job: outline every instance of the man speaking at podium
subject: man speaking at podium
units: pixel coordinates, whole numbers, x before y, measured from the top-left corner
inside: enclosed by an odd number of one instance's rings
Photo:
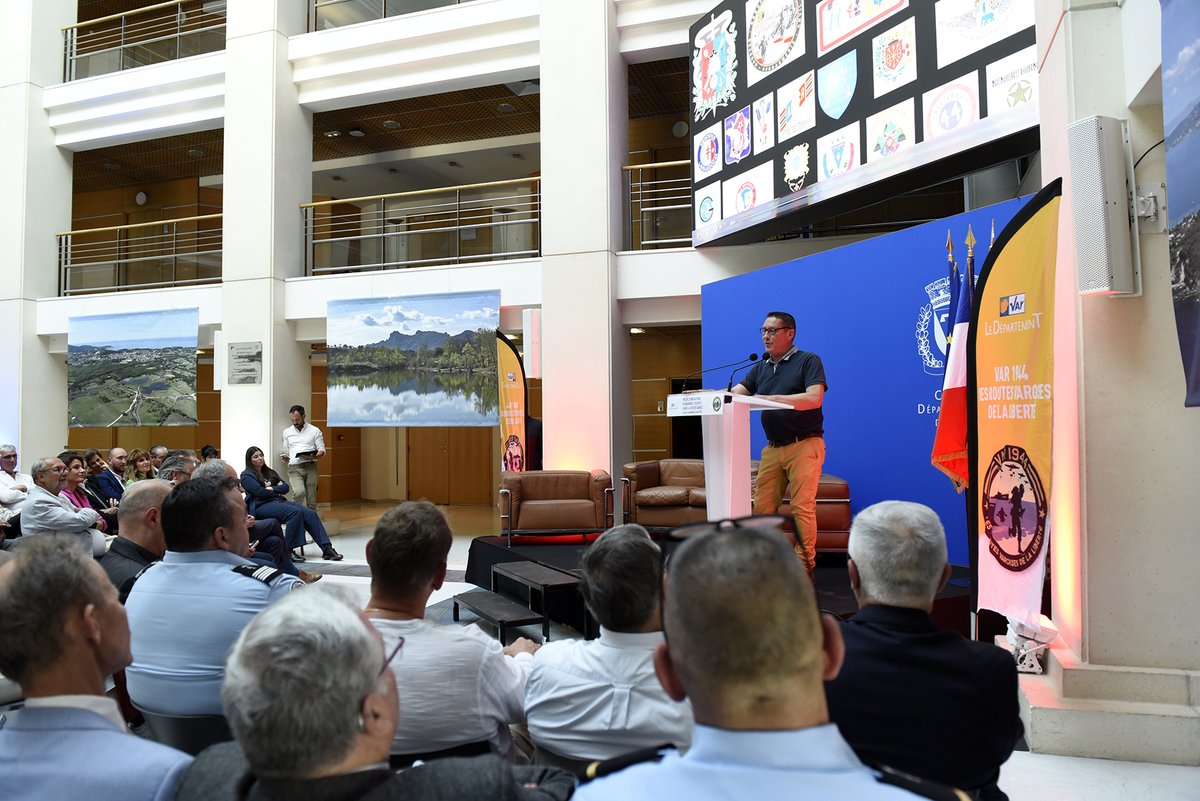
[[[788,312],[770,311],[760,329],[765,351],[763,360],[756,363],[732,390],[735,394],[752,395],[791,405],[794,410],[763,410],[761,421],[769,443],[762,451],[753,500],[754,514],[775,514],[786,491],[789,495],[796,528],[796,551],[811,577],[814,569],[817,538],[816,499],[825,453],[822,404],[827,383],[821,358],[814,353],[798,350],[794,345],[796,319]]]

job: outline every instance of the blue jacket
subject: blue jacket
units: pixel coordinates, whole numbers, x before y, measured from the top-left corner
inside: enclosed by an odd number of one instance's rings
[[[123,481],[108,469],[97,475],[90,475],[87,480],[93,487],[102,500],[106,502],[113,498],[120,500],[123,496],[125,487]]]
[[[282,480],[271,486],[265,486],[251,470],[244,470],[241,475],[241,485],[246,494],[247,513],[256,516],[258,507],[263,504],[279,500],[287,500],[286,494],[291,490],[289,484]]]
[[[173,798],[176,784],[193,759],[187,754],[121,730],[111,721],[96,712],[78,708],[36,707],[6,713],[0,733],[0,794],[8,801],[41,801],[45,799],[86,799],[90,801],[166,801]]]

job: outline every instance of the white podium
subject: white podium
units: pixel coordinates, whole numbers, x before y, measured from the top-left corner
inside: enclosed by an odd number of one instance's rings
[[[691,393],[670,395],[667,399],[667,417],[698,416],[702,418],[707,514],[710,521],[751,515],[750,476],[750,437],[749,412],[753,409],[792,409],[790,405],[753,396],[747,396],[719,391],[703,391]]]

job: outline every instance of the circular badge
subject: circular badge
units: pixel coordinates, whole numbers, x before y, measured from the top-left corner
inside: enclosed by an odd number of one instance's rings
[[[713,398],[712,405],[714,412],[720,411],[722,404],[722,398],[719,396]]]
[[[704,197],[701,201],[699,208],[699,217],[702,223],[706,223],[710,222],[714,215],[714,202],[712,197]]]
[[[697,146],[696,159],[697,167],[701,173],[707,173],[711,171],[719,164],[719,145],[717,135],[709,131],[701,137]]]
[[[1011,571],[1020,572],[1035,562],[1044,547],[1048,504],[1041,478],[1024,448],[1007,444],[995,453],[989,463],[983,482],[982,505],[985,533],[988,538],[989,552],[1001,566]]]
[[[744,182],[738,189],[736,195],[736,200],[737,212],[742,212],[754,207],[756,199],[756,190],[755,185],[751,182]]]
[[[795,47],[797,38],[802,35],[801,28],[803,18],[799,0],[760,0],[748,21],[748,34],[747,43],[751,63],[757,71],[765,73],[773,70],[784,63]]]

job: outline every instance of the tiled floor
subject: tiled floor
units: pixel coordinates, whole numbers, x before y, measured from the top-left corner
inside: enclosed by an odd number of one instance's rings
[[[1016,752],[1003,767],[1000,784],[1013,801],[1200,801],[1200,768],[1127,762]],[[379,517],[392,504],[364,502],[338,505],[322,515],[340,520],[342,532],[332,540],[345,559],[340,565],[365,565],[365,546]],[[455,536],[448,561],[451,572],[465,570],[471,540],[475,537],[499,533],[498,511],[488,507],[446,507]],[[369,594],[369,579],[365,576],[329,575],[323,580],[348,586],[361,595],[364,605]],[[430,600],[430,605],[437,604],[460,592],[475,589],[473,585],[447,582]],[[325,562],[315,557],[316,549],[310,545],[306,569],[320,573]],[[570,629],[561,629],[569,637]]]

